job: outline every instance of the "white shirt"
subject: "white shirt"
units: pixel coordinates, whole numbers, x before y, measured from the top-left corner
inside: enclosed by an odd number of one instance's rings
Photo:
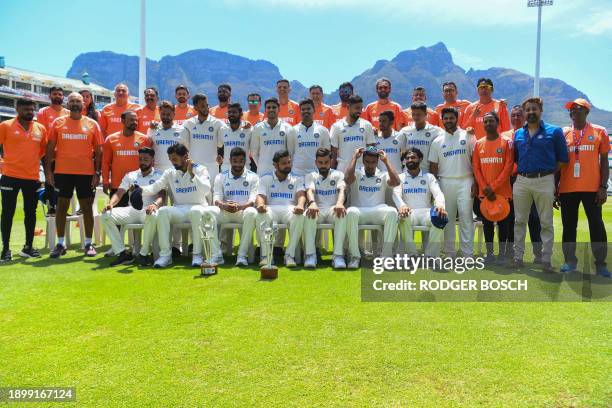
[[[279,120],[275,127],[271,128],[267,120],[266,120],[254,126],[251,136],[251,151],[254,159],[257,165],[257,173],[260,177],[265,174],[270,172],[274,172],[273,160],[274,154],[278,151],[286,149],[287,145],[287,138],[289,134],[294,132],[293,126],[283,121]]]
[[[397,172],[401,172],[402,167],[401,158],[401,154],[406,148],[406,142],[405,135],[400,132],[392,131],[392,133],[389,137],[385,138],[381,136],[376,136],[376,149],[385,151],[385,152],[389,159],[389,161]],[[386,165],[379,159],[378,168],[382,171],[386,171]]]
[[[338,198],[338,190],[341,188],[345,188],[344,174],[337,170],[331,169],[328,175],[325,179],[318,171],[314,171],[307,174],[305,178],[305,186],[306,188],[314,191],[314,195],[317,206],[322,209],[332,208],[336,205]]]
[[[225,125],[222,121],[209,114],[207,118],[201,123],[197,115],[183,122],[183,129],[181,135],[181,141],[189,148],[189,156],[195,161],[203,164],[207,166],[217,166],[216,162],[217,154],[217,148],[223,147],[221,128]]]
[[[377,167],[375,174],[371,177],[366,176],[364,168],[355,169],[355,180],[350,187],[351,193],[351,205],[360,208],[374,207],[378,205],[385,204],[385,198],[388,185],[389,176],[387,172],[381,172]]]
[[[432,204],[432,195],[436,207],[445,207],[444,196],[435,177],[421,169],[418,175],[414,177],[406,171],[400,174],[400,185],[393,188],[393,199],[395,204],[398,209],[403,206],[407,206],[412,209],[427,208],[431,208]]]
[[[229,124],[221,128],[222,139],[224,151],[222,167],[230,167],[230,154],[232,149],[236,147],[242,148],[246,153],[246,159],[248,163],[248,160],[250,148],[251,133],[251,129],[244,129],[242,125],[236,130],[232,130]]]
[[[172,194],[174,201],[174,205],[202,205],[207,206],[210,198],[211,190],[211,183],[208,171],[204,166],[193,163],[193,170],[194,175],[193,180],[188,172],[183,172],[174,168],[170,168],[164,171],[160,179],[153,184],[143,187],[143,192],[155,194],[164,189],[168,191]]]
[[[233,201],[243,205],[250,201],[254,203],[258,190],[259,178],[255,173],[245,168],[241,176],[235,177],[230,170],[224,171],[216,176],[214,183],[214,188],[213,201]]]
[[[321,147],[330,148],[330,140],[329,131],[323,126],[314,122],[308,129],[302,122],[294,126],[294,132],[288,135],[287,142],[287,149],[290,153],[292,157],[292,168],[294,173],[300,176],[305,176],[306,174],[316,170],[315,159],[317,149]]]
[[[180,137],[183,129],[180,125],[173,124],[169,129],[164,129],[160,124],[157,129],[148,129],[148,135],[151,139],[153,144],[153,148],[155,152],[155,167],[162,172],[169,168],[173,167],[173,166],[168,157],[167,148],[181,141]]]
[[[472,154],[474,147],[475,139],[464,130],[458,128],[452,135],[446,132],[431,143],[428,159],[431,162],[438,163],[438,177],[457,178],[470,177],[473,175],[472,168]]]
[[[401,129],[401,132],[404,136],[406,145],[406,149],[411,148],[418,148],[423,154],[423,158],[420,167],[426,171],[428,171],[429,167],[428,157],[431,144],[437,137],[442,135],[446,132],[442,129],[427,122],[425,126],[422,130],[417,130],[415,125],[412,124]]]
[[[349,125],[345,118],[333,124],[330,132],[331,146],[338,149],[338,156],[337,160],[348,165],[355,151],[360,148],[372,144],[376,142],[371,123],[369,121],[359,118],[353,125]]]
[[[279,181],[274,171],[265,175],[260,178],[258,194],[266,197],[268,205],[288,206],[296,204],[296,196],[297,192],[305,190],[304,185],[304,179],[292,173],[288,175],[284,181]]]
[[[162,177],[162,173],[154,167],[151,172],[144,177],[141,170],[137,170],[129,172],[124,176],[118,188],[127,192],[133,185],[137,185],[141,187],[152,185]],[[143,201],[143,208],[155,202],[158,193],[153,193],[147,192],[143,189],[142,197]]]

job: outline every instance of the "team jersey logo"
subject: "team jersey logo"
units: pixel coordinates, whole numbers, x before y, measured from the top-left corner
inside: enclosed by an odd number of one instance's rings
[[[149,181],[149,185],[151,185],[155,183],[155,180],[154,179],[150,179]]]
[[[588,140],[591,141],[595,140],[594,139],[594,137],[595,136],[592,135],[588,136]]]
[[[178,178],[177,180],[176,178],[175,183],[178,184],[179,182]]]
[[[431,133],[430,132],[426,132],[425,135],[426,137],[430,137],[431,135]]]
[[[215,128],[211,126],[207,129],[212,132],[214,129]]]
[[[244,181],[243,184],[244,187],[248,187],[249,184],[248,181]]]
[[[421,180],[420,183],[421,185],[425,185],[426,183],[426,181],[425,180]]]
[[[240,133],[239,137],[241,138],[245,138],[245,133]]]
[[[496,151],[499,155],[500,154],[502,153],[502,148],[500,147],[501,148],[497,148]]]
[[[376,181],[377,184],[380,184],[382,182],[381,178],[377,178]]]
[[[366,130],[362,127],[358,130],[362,133],[366,132],[364,131]]]
[[[443,149],[447,147],[446,146],[444,143],[442,146]]]
[[[174,137],[179,137],[179,132],[174,132],[173,136],[174,134]],[[159,137],[159,134],[158,135]]]
[[[319,133],[314,133],[314,138],[319,138],[320,137]]]
[[[393,140],[393,144],[396,145],[399,143],[398,140]]]
[[[330,182],[330,186],[335,186],[336,184],[335,180],[331,180]]]
[[[294,112],[293,110],[289,110],[288,112],[291,116],[292,114],[293,116]]]
[[[82,129],[83,132],[87,132],[87,130],[88,130],[86,126],[83,126]]]
[[[267,134],[268,133],[264,132],[263,131],[262,136],[266,136]]]
[[[466,143],[466,141],[465,140],[461,140],[460,143],[461,145],[465,145]]]
[[[295,187],[294,186],[293,184],[289,184],[288,187],[289,190],[291,190]]]
[[[135,142],[134,145],[135,148],[138,148],[139,147],[139,143],[137,142]]]
[[[284,131],[280,131],[279,134],[281,136],[285,136],[285,132]]]

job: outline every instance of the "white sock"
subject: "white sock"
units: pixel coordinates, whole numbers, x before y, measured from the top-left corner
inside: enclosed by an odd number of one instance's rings
[[[64,246],[65,246],[64,243],[64,239],[66,238],[62,237],[58,237],[58,244]]]

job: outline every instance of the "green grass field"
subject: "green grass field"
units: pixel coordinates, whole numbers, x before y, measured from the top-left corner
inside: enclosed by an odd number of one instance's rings
[[[107,268],[109,258],[85,259],[74,245],[68,256],[52,263],[45,251],[41,260],[16,261],[0,266],[0,386],[75,386],[78,406],[170,407],[175,406],[284,406],[537,407],[612,407],[612,305],[608,303],[363,303],[360,299],[360,272],[336,272],[327,267],[312,271],[281,269],[278,281],[260,282],[258,269],[223,268],[219,275],[205,279],[196,278],[198,271],[187,267],[187,260],[166,270],[140,269],[136,267]],[[16,255],[23,241],[22,213],[18,213],[14,226],[13,251]],[[583,216],[579,225],[579,241],[588,240],[588,228]],[[612,224],[612,203],[605,206],[607,226]],[[557,214],[556,233],[560,239],[561,227]],[[43,240],[37,236],[35,245],[42,246]]]

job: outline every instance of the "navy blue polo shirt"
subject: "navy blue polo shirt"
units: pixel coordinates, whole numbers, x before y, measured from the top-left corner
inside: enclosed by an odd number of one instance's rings
[[[555,171],[557,162],[567,163],[569,161],[566,141],[563,132],[561,128],[541,121],[539,129],[535,135],[530,136],[527,124],[522,128],[516,130],[514,143],[515,155],[518,173],[529,173],[550,172]]]

